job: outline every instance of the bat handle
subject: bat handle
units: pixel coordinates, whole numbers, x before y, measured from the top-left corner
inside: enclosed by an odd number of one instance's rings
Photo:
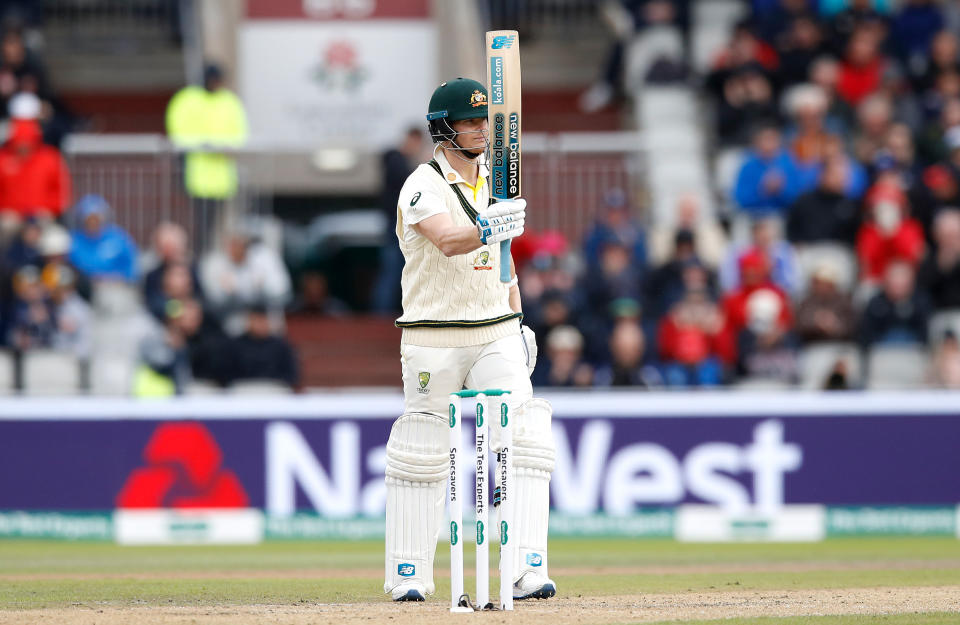
[[[511,240],[508,239],[500,242],[500,281],[503,283],[508,283],[512,280],[510,273],[510,252]]]

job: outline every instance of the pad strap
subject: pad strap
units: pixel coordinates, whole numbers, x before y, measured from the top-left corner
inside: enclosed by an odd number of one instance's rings
[[[517,412],[514,422],[515,429],[513,435],[514,456],[513,461],[515,468],[523,468],[539,470],[551,474],[555,466],[555,453],[551,429],[552,407],[546,400],[535,398],[523,404]]]
[[[443,419],[434,415],[419,413],[409,413],[403,415],[394,423],[386,449],[386,477],[415,482],[434,482],[446,480],[449,469],[449,458],[446,446],[447,426]]]

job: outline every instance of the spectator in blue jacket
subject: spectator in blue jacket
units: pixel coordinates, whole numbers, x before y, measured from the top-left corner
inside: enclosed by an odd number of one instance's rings
[[[734,192],[734,198],[737,204],[742,210],[755,216],[776,212],[783,212],[805,189],[801,185],[801,179],[795,159],[783,146],[779,129],[774,124],[763,124],[756,129],[753,136],[753,147],[746,157],[737,176]]]
[[[75,207],[79,225],[72,233],[72,244],[69,259],[74,266],[93,280],[115,280],[133,282],[137,279],[136,271],[138,250],[132,238],[124,229],[110,221],[110,207],[102,196],[92,194],[82,197]]]
[[[585,237],[584,246],[584,255],[589,269],[599,270],[603,262],[604,248],[608,245],[617,245],[625,247],[630,252],[630,261],[636,270],[642,271],[647,262],[646,235],[644,229],[632,214],[632,208],[627,194],[622,188],[611,188],[603,196],[604,206],[599,217]]]

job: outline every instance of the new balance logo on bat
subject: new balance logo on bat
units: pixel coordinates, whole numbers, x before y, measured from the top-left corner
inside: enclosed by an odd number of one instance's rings
[[[494,37],[491,47],[492,49],[497,50],[507,48],[511,48],[515,40],[515,36],[511,35],[507,36],[498,36]]]

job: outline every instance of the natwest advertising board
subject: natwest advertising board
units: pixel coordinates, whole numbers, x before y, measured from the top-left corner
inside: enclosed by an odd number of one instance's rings
[[[375,151],[396,143],[410,125],[425,126],[426,103],[437,84],[437,31],[426,0],[249,0],[245,19],[238,33],[238,66],[240,93],[247,109],[252,139],[263,143],[315,148],[347,148]]]
[[[726,510],[774,511],[785,504],[823,504],[831,506],[955,506],[960,500],[960,413],[951,397],[938,394],[886,395],[668,395],[618,394],[547,394],[556,410],[553,431],[558,457],[551,484],[552,506],[562,516],[601,515],[620,518],[681,504],[712,504]],[[309,511],[325,518],[381,517],[384,509],[384,447],[392,421],[403,407],[395,395],[334,394],[269,400],[207,398],[164,402],[88,399],[0,400],[0,510],[70,511],[151,508],[259,508],[275,519]]]

